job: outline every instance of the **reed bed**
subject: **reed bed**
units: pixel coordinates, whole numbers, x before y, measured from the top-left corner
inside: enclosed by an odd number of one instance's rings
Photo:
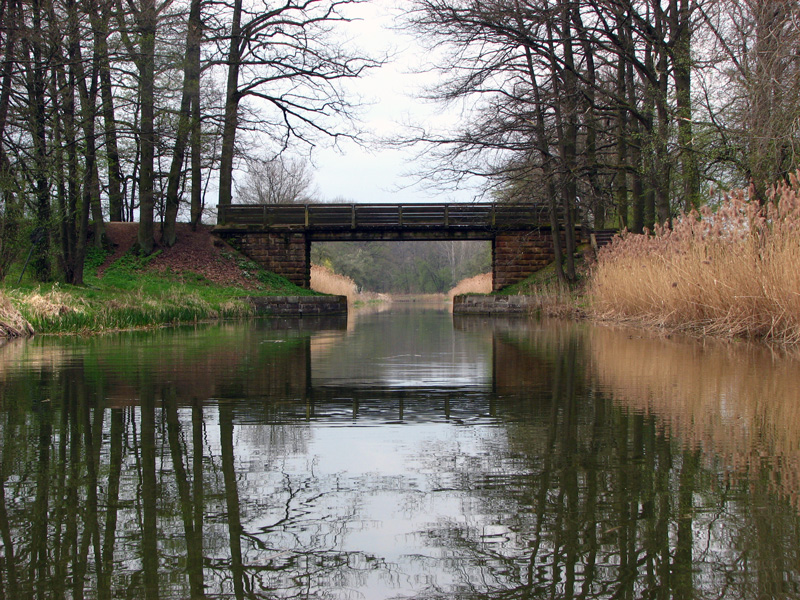
[[[473,277],[464,279],[458,282],[447,294],[448,298],[452,301],[456,295],[471,294],[488,294],[492,292],[492,284],[493,282],[491,273],[484,273]]]
[[[349,302],[354,302],[358,296],[358,290],[354,280],[346,276],[338,274],[323,266],[317,265],[312,265],[311,270],[310,285],[312,290],[323,293],[335,295],[346,296]]]
[[[387,294],[371,292],[360,291],[354,280],[346,276],[334,273],[333,271],[323,266],[317,265],[312,265],[311,270],[311,278],[310,285],[312,290],[326,294],[346,296],[350,304],[361,305],[361,304],[382,303],[391,301],[391,297]]]
[[[599,318],[679,330],[695,334],[755,338],[787,344],[800,343],[800,182],[792,175],[791,182],[772,189],[771,201],[764,206],[748,201],[746,192],[740,191],[727,196],[718,210],[713,212],[707,207],[679,218],[672,229],[657,228],[653,235],[625,235],[601,251],[589,287],[594,315]]]

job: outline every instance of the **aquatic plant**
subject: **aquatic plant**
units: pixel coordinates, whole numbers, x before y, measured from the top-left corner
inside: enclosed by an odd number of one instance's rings
[[[652,234],[638,235],[626,233],[600,253],[589,287],[594,315],[603,319],[634,322],[695,333],[763,339],[792,344],[800,342],[800,185],[799,174],[771,190],[770,201],[763,206],[749,199],[749,194],[742,190],[727,195],[717,210],[706,207],[677,218],[673,229],[657,228]]]
[[[446,294],[451,301],[456,295],[469,294],[487,294],[492,292],[492,273],[484,273],[460,281]]]
[[[353,302],[358,295],[358,290],[354,280],[349,277],[336,273],[326,267],[317,265],[311,265],[310,286],[312,290],[323,293],[336,295],[347,296],[349,302]]]

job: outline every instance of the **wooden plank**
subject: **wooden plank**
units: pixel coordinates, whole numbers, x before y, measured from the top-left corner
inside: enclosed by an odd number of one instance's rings
[[[355,205],[355,215],[354,222],[356,227],[384,227],[399,226],[399,213],[400,209],[399,205]]]
[[[352,225],[352,219],[353,213],[351,205],[309,205],[309,227],[314,228],[350,228]]]

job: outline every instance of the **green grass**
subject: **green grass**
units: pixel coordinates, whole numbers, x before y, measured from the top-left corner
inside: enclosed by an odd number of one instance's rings
[[[550,265],[538,271],[533,273],[523,280],[517,283],[492,293],[494,295],[536,295],[544,293],[553,293],[561,288],[553,262]]]
[[[491,295],[522,295],[533,296],[538,299],[537,306],[531,311],[537,316],[547,316],[576,318],[586,313],[589,301],[585,293],[585,285],[588,269],[582,255],[576,255],[576,269],[578,276],[578,283],[572,288],[566,288],[559,282],[554,263],[530,275],[522,281],[492,293]]]
[[[233,286],[220,286],[193,272],[160,273],[145,269],[157,254],[145,258],[130,251],[110,265],[100,278],[97,271],[107,257],[107,251],[91,248],[88,254],[85,267],[84,286],[74,286],[57,283],[6,287],[4,293],[34,328],[37,333],[56,334],[72,333],[87,334],[117,330],[143,328],[216,319],[245,318],[254,314],[253,306],[242,297],[254,296],[319,295],[315,292],[297,286],[282,277],[265,271],[247,259],[237,257],[237,267],[255,282],[256,290]]]

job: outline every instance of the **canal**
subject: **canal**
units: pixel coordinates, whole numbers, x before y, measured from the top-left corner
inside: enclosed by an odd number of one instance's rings
[[[566,322],[454,317],[445,306],[408,304],[340,320],[260,320],[81,338],[42,338],[0,346],[0,598],[161,598],[499,599],[520,598],[663,598],[734,599],[800,598],[800,367],[797,358],[743,344],[704,342]]]

